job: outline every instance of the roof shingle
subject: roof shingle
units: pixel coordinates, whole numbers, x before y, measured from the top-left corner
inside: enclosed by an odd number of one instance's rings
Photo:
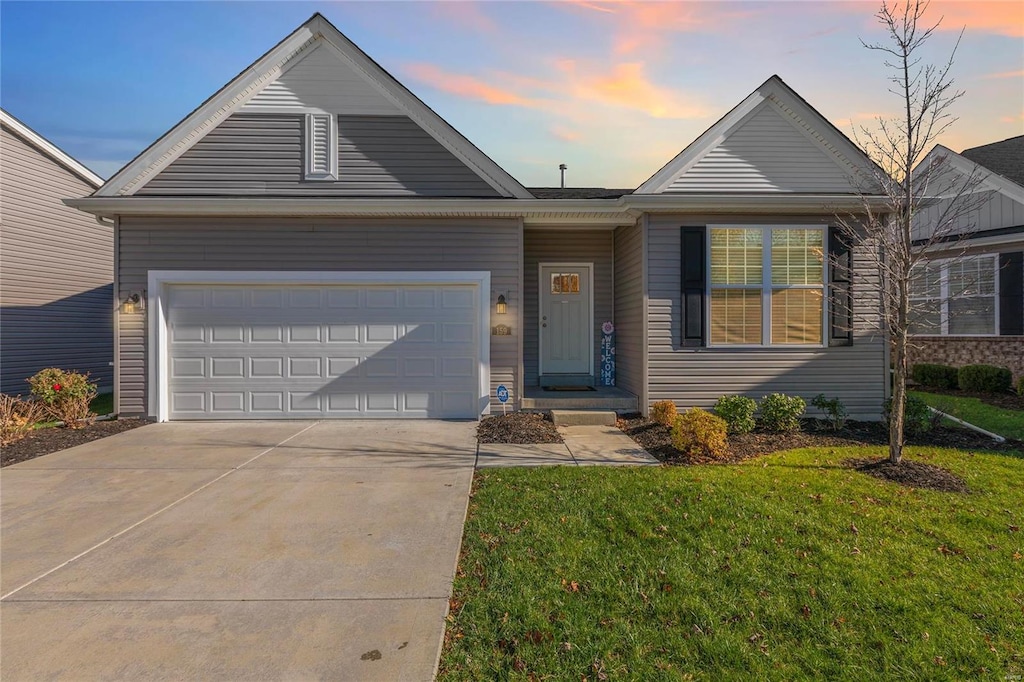
[[[1024,135],[1014,137],[998,142],[988,144],[964,150],[961,155],[971,161],[1024,187]]]

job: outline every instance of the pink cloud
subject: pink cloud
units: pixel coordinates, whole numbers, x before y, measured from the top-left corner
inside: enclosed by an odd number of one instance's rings
[[[406,65],[405,70],[417,80],[436,89],[468,99],[480,100],[490,104],[506,105],[535,106],[536,103],[510,90],[501,88],[471,76],[447,72],[432,64],[426,63],[414,63]]]
[[[988,74],[981,77],[983,79],[1005,79],[1009,78],[1024,79],[1024,70],[1019,70],[1017,71],[1010,71]]]

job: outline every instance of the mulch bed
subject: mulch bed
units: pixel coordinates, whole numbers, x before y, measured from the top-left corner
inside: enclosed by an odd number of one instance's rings
[[[96,422],[81,429],[74,430],[61,427],[37,429],[21,440],[0,448],[0,466],[4,467],[113,435],[145,425],[145,420],[134,418],[126,418]]]
[[[539,413],[521,412],[514,412],[503,415],[490,416],[482,420],[478,427],[477,435],[479,443],[528,444],[553,443],[560,443],[564,441],[548,415]]]
[[[799,448],[874,445],[885,445],[888,441],[887,427],[879,422],[862,422],[851,420],[839,431],[826,430],[818,420],[803,420],[801,432],[776,433],[757,430],[746,434],[730,435],[729,440],[729,454],[725,459],[714,460],[703,457],[694,457],[681,452],[672,445],[670,429],[637,415],[618,420],[619,427],[655,457],[664,463],[684,465],[716,463],[733,463],[775,452]],[[1024,451],[1024,442],[1009,440],[1005,443],[999,443],[981,434],[964,429],[942,426],[937,426],[928,432],[908,439],[909,445],[937,446],[969,450]]]
[[[958,476],[947,470],[937,466],[907,459],[903,459],[899,464],[893,464],[887,459],[869,459],[860,458],[844,460],[844,464],[868,475],[910,487],[928,489],[944,492],[969,493],[966,483]]]
[[[984,393],[958,390],[929,388],[916,386],[911,389],[938,395],[946,395],[954,397],[964,397],[977,398],[982,402],[999,408],[1011,410],[1024,411],[1024,396],[1013,393]]]

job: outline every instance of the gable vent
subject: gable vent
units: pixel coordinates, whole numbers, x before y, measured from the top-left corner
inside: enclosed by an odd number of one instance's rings
[[[337,118],[330,114],[306,114],[305,180],[337,180],[338,174],[338,153]]]

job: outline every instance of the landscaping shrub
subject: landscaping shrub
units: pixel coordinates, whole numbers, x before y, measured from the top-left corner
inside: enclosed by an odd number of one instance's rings
[[[844,427],[848,413],[842,402],[837,398],[828,398],[823,394],[818,394],[812,401],[812,405],[822,411],[826,416],[826,420],[833,430],[838,431]]]
[[[933,419],[933,414],[929,409],[927,404],[922,399],[915,396],[907,395],[904,404],[904,429],[906,434],[913,435],[927,432],[941,420],[941,416],[937,415]],[[887,425],[891,414],[892,398],[888,398],[883,405],[883,420]]]
[[[1019,396],[1024,396],[1024,374],[1020,378],[1019,376],[1016,386],[1016,390]]]
[[[57,368],[47,368],[39,372],[28,380],[32,393],[50,418],[63,422],[66,427],[73,429],[82,428],[94,419],[96,415],[90,411],[90,403],[97,395],[96,384],[89,382],[89,375]]]
[[[760,406],[761,411],[760,420],[760,425],[767,430],[779,432],[800,430],[800,419],[806,409],[806,403],[800,396],[789,396],[780,393],[776,393],[763,397]]]
[[[922,363],[913,365],[911,369],[911,376],[914,382],[926,387],[940,389],[955,389],[959,386],[958,372],[957,368],[945,365]]]
[[[0,446],[5,446],[20,440],[30,433],[43,414],[42,404],[36,401],[27,401],[17,397],[0,394]]]
[[[711,457],[716,459],[725,457],[728,453],[727,438],[727,425],[725,420],[699,408],[692,408],[677,417],[672,429],[672,438],[673,444],[677,449],[690,455]]]
[[[674,402],[669,400],[655,402],[651,407],[651,420],[666,427],[672,427],[678,414],[676,406]]]
[[[1004,393],[1010,390],[1012,386],[1012,372],[1006,368],[989,365],[967,365],[959,369],[958,382],[960,390],[995,393]]]
[[[725,420],[729,433],[738,434],[750,432],[755,426],[754,413],[758,407],[756,401],[745,396],[721,396],[714,406],[714,413],[719,417]]]

